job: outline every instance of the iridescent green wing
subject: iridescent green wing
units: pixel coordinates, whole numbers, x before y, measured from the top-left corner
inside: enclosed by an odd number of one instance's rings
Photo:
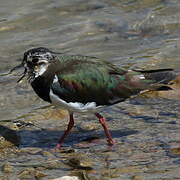
[[[117,67],[112,64],[105,61],[102,61],[98,59],[93,57],[75,56],[68,56],[66,60],[64,60],[63,64],[65,68],[57,73],[58,81],[57,83],[53,83],[52,88],[54,93],[58,94],[59,97],[68,102],[80,102],[82,103],[95,102],[99,105],[112,104],[119,101],[121,101],[125,98],[117,95],[117,93],[113,94],[118,88],[120,81],[124,82],[124,78],[123,74],[127,73],[126,71]]]

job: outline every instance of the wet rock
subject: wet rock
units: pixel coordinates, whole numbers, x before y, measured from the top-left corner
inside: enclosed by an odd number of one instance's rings
[[[50,159],[43,161],[37,161],[39,160],[27,163],[20,164],[24,167],[30,167],[30,169],[33,168],[35,168],[39,170],[46,169],[57,169],[63,167],[64,167],[64,163],[56,159],[52,159],[48,158]]]
[[[78,169],[84,169],[88,170],[92,169],[92,160],[90,158],[83,154],[78,154],[74,153],[76,154],[70,155],[72,156],[68,159],[67,164],[72,167]]]
[[[164,91],[148,91],[142,94],[142,96],[147,97],[158,97],[170,99],[180,100],[180,75],[177,75],[176,79],[172,81],[172,85],[169,85],[170,88],[172,88],[172,90]]]
[[[28,124],[29,126],[34,124],[35,122],[35,124],[42,121],[51,119],[52,120],[58,120],[66,118],[68,114],[67,111],[59,109],[55,109],[55,108],[49,105],[39,108],[35,109],[33,112],[26,114],[23,115],[18,117],[18,119],[23,119],[23,121],[21,121],[21,122],[23,126],[23,122],[26,127]],[[26,126],[25,124],[26,122],[27,124]],[[47,121],[43,122],[46,123],[46,122]]]
[[[7,176],[2,175],[4,176],[0,176],[0,180],[9,180],[9,177]]]
[[[134,174],[143,172],[143,168],[142,167],[134,166],[127,166],[125,167],[116,168],[110,169],[106,168],[101,170],[101,175],[102,173],[103,177],[107,177],[111,178],[115,179],[114,178],[118,180],[119,179],[121,179],[121,176],[126,175],[124,176],[130,175],[134,175]]]
[[[135,163],[135,162],[139,164],[146,164],[150,162],[152,162],[152,154],[150,153],[137,152],[137,153],[131,156],[131,160]]]
[[[41,166],[45,167],[43,168],[50,169],[57,169],[62,167],[65,165],[63,163],[56,159],[51,159],[53,160],[49,160]]]
[[[128,166],[130,167],[126,167],[118,168],[117,171],[118,173],[123,174],[130,174],[143,172],[143,171],[142,167],[134,166]]]
[[[39,180],[40,179],[47,176],[46,174],[40,171],[36,170],[35,175],[35,179]]]
[[[12,154],[16,152],[17,152],[17,147],[20,143],[20,137],[17,133],[17,132],[8,128],[4,126],[1,126],[0,124],[0,157],[3,158],[7,156],[11,156],[9,155]]]
[[[103,169],[100,171],[103,177],[113,178],[113,180],[114,180],[115,177],[115,179],[116,180],[116,178],[119,179],[120,177],[118,176],[120,176],[117,170],[118,169],[110,169],[106,168],[104,169]]]
[[[23,170],[18,174],[18,177],[21,179],[29,179],[27,178],[32,179],[39,179],[43,177],[47,176],[47,175],[39,171],[38,171],[34,168],[27,168]]]
[[[34,124],[30,122],[25,122],[21,120],[16,120],[15,122],[14,120],[13,127],[14,130],[22,129],[23,128],[30,127],[34,126]],[[15,129],[15,128],[16,128],[17,129]]]
[[[9,31],[15,29],[15,27],[11,26],[4,26],[0,27],[0,32],[7,31]]]
[[[179,0],[172,1],[158,0],[149,0],[105,1],[101,2],[93,0],[93,5],[85,5],[88,3],[82,0],[58,1],[57,0],[51,1],[44,0],[38,1],[25,1],[21,0],[9,1],[2,0],[1,9],[3,9],[1,20],[4,16],[8,20],[0,27],[9,27],[0,29],[3,34],[1,36],[1,65],[0,69],[3,71],[9,67],[19,63],[14,60],[20,58],[26,49],[42,44],[51,48],[55,48],[61,52],[69,52],[69,54],[83,54],[95,56],[112,62],[116,64],[129,66],[143,63],[150,67],[151,62],[154,69],[158,63],[161,62],[161,68],[166,67],[175,67],[179,72],[179,33],[168,36],[161,36],[175,30],[179,31],[179,19],[177,15],[180,11],[176,11],[175,3],[178,10]],[[76,154],[72,151],[49,153],[51,145],[55,143],[66,126],[68,115],[62,116],[50,107],[43,109],[45,102],[40,100],[29,86],[25,85],[18,91],[15,85],[17,77],[12,77],[14,78],[7,81],[3,77],[3,85],[1,82],[0,113],[0,119],[11,119],[24,114],[28,115],[19,119],[26,122],[31,122],[39,127],[37,132],[37,127],[33,126],[28,127],[21,122],[18,127],[27,129],[21,133],[22,139],[21,143],[23,147],[41,147],[45,148],[47,152],[36,149],[27,149],[19,153],[13,153],[13,157],[8,155],[6,159],[14,165],[14,173],[8,174],[0,175],[0,179],[26,179],[24,178],[16,178],[16,172],[21,172],[25,171],[25,167],[34,167],[32,175],[29,179],[51,179],[67,175],[80,177],[72,173],[75,171],[81,171],[88,172],[88,176],[92,176],[87,180],[101,179],[105,180],[110,179],[107,173],[111,172],[112,180],[128,179],[139,180],[138,175],[144,179],[179,179],[179,161],[174,162],[179,158],[173,158],[167,155],[166,151],[171,151],[174,156],[179,154],[178,146],[170,146],[170,148],[163,149],[161,153],[157,152],[153,149],[146,147],[151,142],[162,141],[169,145],[170,140],[179,139],[179,120],[178,116],[174,118],[177,124],[168,124],[163,123],[155,124],[150,124],[143,121],[146,114],[150,117],[155,117],[169,105],[173,108],[168,111],[174,113],[173,109],[177,108],[178,115],[178,105],[173,105],[175,101],[171,102],[167,101],[167,106],[159,104],[157,106],[145,103],[131,111],[128,101],[119,104],[119,107],[124,107],[127,103],[130,108],[125,113],[112,113],[106,111],[107,116],[114,120],[109,121],[110,130],[113,136],[118,142],[112,149],[112,154],[104,151],[108,149],[101,125],[99,125],[98,135],[102,134],[103,144],[96,144],[94,148],[89,148],[89,143],[87,143],[87,149],[76,148]],[[149,17],[144,21],[150,21],[145,25],[136,30],[145,35],[161,34],[152,39],[137,37],[137,39],[124,40],[120,35],[132,28],[133,24],[145,17],[149,11],[151,15],[156,14],[154,19]],[[75,158],[84,152],[88,153],[85,157],[90,156],[93,165],[83,165],[93,167],[91,171],[81,168],[81,162],[70,160],[72,166],[60,162],[71,158]],[[95,132],[91,133],[91,128],[85,127],[81,128],[89,133],[72,133],[68,144],[73,145],[77,142],[79,137],[81,143],[84,138],[94,136]],[[169,60],[162,58],[158,61],[160,54],[164,54],[164,51],[169,52]],[[149,173],[144,169],[145,166],[149,169],[164,169],[164,171]],[[167,8],[166,7],[170,6],[172,10],[172,15],[168,16]],[[76,120],[76,125],[81,121],[81,114]],[[41,178],[43,172],[47,173],[49,177]],[[168,93],[169,98],[176,98],[174,94]],[[167,17],[166,25],[162,25],[163,19]],[[152,166],[142,165],[138,164],[149,163],[149,159]],[[139,130],[136,133],[131,133],[131,129]],[[163,9],[165,15],[157,13]],[[176,46],[176,51],[169,51],[171,45],[173,50]],[[38,169],[40,174],[36,176],[35,170]],[[144,142],[141,148],[137,142]],[[105,154],[108,154],[110,160],[106,160]],[[104,8],[100,9],[101,3],[105,5]],[[7,28],[16,26],[16,28],[11,30]],[[175,60],[172,56],[176,57],[177,68],[175,64]],[[163,117],[157,117],[164,121],[165,114]],[[1,160],[0,168],[5,162]],[[147,154],[137,155],[142,152],[146,152]],[[15,126],[9,129],[17,130]],[[149,154],[150,152],[152,155],[152,162]],[[135,163],[137,169],[132,167]],[[157,113],[154,109],[158,106]],[[10,149],[15,145],[10,144]],[[114,110],[115,106],[109,108]],[[172,20],[167,19],[171,16]],[[2,8],[5,3],[5,9]],[[115,168],[121,169],[116,171]],[[66,120],[62,120],[65,116]],[[76,169],[77,165],[80,169]],[[102,169],[105,169],[103,174]],[[135,118],[142,117],[142,119]],[[82,157],[78,159],[81,161]],[[169,169],[165,168],[166,165]],[[83,4],[83,6],[77,6]]]
[[[151,107],[146,106],[142,105],[138,105],[138,106],[127,107],[126,110],[128,114],[129,115],[133,117],[138,117],[142,116],[143,118],[143,116],[152,117],[156,117],[157,115],[157,111],[152,109]]]
[[[164,34],[168,34],[171,32],[177,31],[178,28],[179,30],[180,25],[178,21],[177,20],[180,16],[178,12],[179,12],[179,7],[167,7],[169,8],[164,8],[160,9],[157,11],[153,11],[140,23],[135,25],[135,28],[136,30],[141,32],[144,36],[151,35]]]
[[[14,170],[13,166],[8,162],[6,163],[2,166],[2,171],[5,173],[12,173]]]
[[[24,126],[23,128],[27,127],[28,128],[35,128],[40,130],[47,129],[49,130],[53,130],[61,125],[62,126],[67,123],[68,114],[67,111],[59,109],[54,109],[54,107],[50,106],[45,106],[45,107],[38,109],[35,110],[31,113],[26,114],[26,116],[20,117],[19,118],[23,119],[24,123],[24,125],[22,124]],[[52,122],[53,119],[53,124]]]
[[[53,180],[80,180],[78,177],[74,176],[63,176],[63,177],[52,179]]]
[[[0,147],[1,151],[3,149],[9,148],[14,146],[15,145],[5,139],[4,137],[0,136]]]
[[[14,146],[18,146],[20,143],[20,137],[16,131],[8,128],[9,127],[7,127],[0,125],[0,149],[6,148]]]
[[[34,178],[35,174],[35,168],[27,168],[23,170],[18,174],[18,176],[21,180],[22,177],[22,179],[29,178]]]
[[[75,147],[80,148],[87,148],[94,147],[96,145],[100,145],[100,144],[104,145],[104,143],[105,143],[103,139],[99,139],[99,137],[94,135],[95,136],[86,137],[79,143],[75,144],[74,143]]]
[[[9,159],[12,155],[13,156],[18,152],[18,148],[15,146],[14,145],[14,144],[8,141],[3,137],[0,136],[0,159],[3,159],[8,157]]]
[[[131,179],[132,180],[141,180],[143,179],[139,176],[135,175],[136,176],[132,176]]]
[[[90,177],[89,175],[89,171],[83,170],[76,170],[74,171],[70,174],[76,177],[79,177],[80,180],[97,180],[95,179]]]
[[[63,148],[57,150],[58,152],[67,154],[72,153],[76,152],[74,151],[76,150],[70,147],[65,148],[61,147]]]
[[[26,147],[28,148],[24,148],[20,149],[20,152],[23,153],[36,154],[41,152],[43,150],[40,148],[34,148]]]
[[[180,142],[176,141],[178,142],[173,142],[168,145],[170,145],[169,149],[169,153],[168,154],[173,157],[180,157]]]
[[[151,14],[139,24],[138,23],[135,27],[136,30],[141,32],[143,36],[148,35],[152,35],[162,33],[165,31],[164,27],[162,23],[162,19],[161,21],[156,21],[156,19],[153,14]]]
[[[180,156],[180,147],[176,147],[178,148],[172,148],[170,151],[171,154],[176,156]]]
[[[127,30],[127,25],[121,16],[121,20],[117,22],[114,22],[110,20],[106,21],[105,19],[103,22],[99,21],[96,21],[95,24],[100,30],[101,31],[103,31],[111,33],[117,32],[118,33],[122,36],[124,31]],[[124,34],[125,36],[125,33]]]
[[[48,157],[54,157],[53,153],[52,153],[48,151],[43,151],[42,154],[43,156]]]
[[[14,123],[9,126],[9,127],[11,130],[18,131],[19,129],[19,127]]]
[[[96,130],[100,128],[100,126],[98,122],[97,123],[93,122],[88,122],[82,121],[84,122],[81,122],[79,126],[76,127],[81,131],[85,132],[89,131],[93,131]]]
[[[68,112],[65,110],[50,108],[46,109],[46,110],[42,112],[42,116],[47,119],[51,119],[58,120],[65,118],[67,115],[68,117]]]

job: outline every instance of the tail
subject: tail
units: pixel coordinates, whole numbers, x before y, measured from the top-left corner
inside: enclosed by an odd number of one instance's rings
[[[138,72],[144,75],[146,81],[147,80],[148,80],[150,85],[151,85],[151,90],[168,90],[173,89],[168,86],[168,85],[174,78],[175,80],[176,75],[173,69],[159,69],[155,70],[134,70],[132,71]]]

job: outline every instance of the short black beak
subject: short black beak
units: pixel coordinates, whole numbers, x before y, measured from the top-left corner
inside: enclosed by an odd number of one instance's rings
[[[14,71],[20,68],[24,67],[24,65],[22,63],[18,65],[13,68],[9,71],[9,75],[10,74]]]
[[[27,72],[27,68],[25,68],[23,74],[22,72],[22,76],[18,79],[17,83],[18,83],[25,77]]]
[[[14,71],[19,69],[23,67],[24,68],[25,68],[23,73],[21,74],[22,76],[18,79],[17,83],[19,83],[25,76],[27,72],[27,68],[23,66],[25,65],[24,64],[22,61],[22,63],[16,66],[10,70],[8,74],[10,74]]]

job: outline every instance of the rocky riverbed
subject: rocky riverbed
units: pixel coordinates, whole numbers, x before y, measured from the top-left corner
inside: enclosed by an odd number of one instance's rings
[[[148,69],[165,68],[174,68],[176,72],[180,74],[180,21],[180,2],[176,0],[172,1],[152,0],[135,0],[120,1],[107,0],[93,1],[76,0],[62,1],[54,0],[50,1],[44,0],[35,1],[21,0],[7,1],[1,0],[0,13],[0,129],[0,180],[51,180],[65,176],[71,176],[75,179],[87,180],[165,180],[180,179],[180,76],[177,77],[172,86],[173,90],[164,92],[148,92],[111,107],[104,110],[103,114],[107,118],[108,124],[116,143],[112,148],[108,147],[101,126],[93,115],[75,114],[75,126],[71,134],[66,140],[62,149],[57,152],[53,149],[68,123],[67,111],[60,109],[56,109],[38,98],[26,81],[16,84],[20,71],[9,75],[8,71],[20,62],[24,52],[29,48],[43,46],[59,52],[70,54],[80,54],[94,56],[107,60],[125,68],[144,68]]]

